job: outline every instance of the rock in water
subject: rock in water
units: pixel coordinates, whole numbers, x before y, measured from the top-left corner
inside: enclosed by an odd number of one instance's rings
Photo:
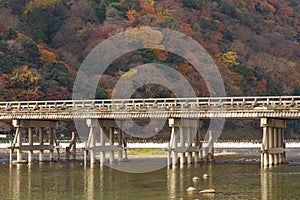
[[[205,179],[209,177],[209,175],[207,174],[203,174],[202,178],[203,177]]]
[[[198,193],[202,194],[205,193],[215,193],[215,189],[204,189],[206,190],[202,190]]]
[[[199,181],[199,177],[193,177],[192,181],[193,180],[195,182]]]
[[[195,191],[197,189],[193,187],[189,187],[188,189],[187,187],[187,191]]]

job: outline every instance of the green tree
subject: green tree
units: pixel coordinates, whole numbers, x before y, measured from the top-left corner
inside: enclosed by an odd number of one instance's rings
[[[29,9],[24,13],[23,24],[27,29],[28,34],[32,36],[35,41],[42,42],[51,43],[52,40],[55,35],[60,29],[64,22],[65,16],[65,11],[66,7],[63,3],[59,3],[53,5],[51,4],[46,7],[42,6],[33,6],[33,7]]]
[[[60,85],[66,88],[70,89],[71,87],[71,83],[70,74],[68,70],[64,64],[60,62],[48,62],[43,65],[43,73],[45,77],[46,81],[55,81]]]
[[[22,37],[16,41],[20,44],[23,49],[22,50],[17,52],[20,55],[17,55],[25,61],[25,62],[29,62],[37,66],[39,62],[39,58],[41,54],[40,53],[39,49],[36,43],[30,39],[28,38]]]

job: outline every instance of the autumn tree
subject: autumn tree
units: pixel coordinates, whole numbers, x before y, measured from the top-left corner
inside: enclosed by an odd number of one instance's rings
[[[237,60],[238,58],[237,53],[232,51],[229,51],[227,52],[223,54],[222,53],[221,59],[224,63],[229,65],[230,66],[236,66],[240,64]]]
[[[21,66],[23,67],[18,67],[13,70],[13,72],[9,78],[9,87],[15,90],[16,95],[18,99],[29,100],[35,100],[39,98],[41,94],[39,85],[40,77],[36,70],[32,69],[31,69],[27,66]]]

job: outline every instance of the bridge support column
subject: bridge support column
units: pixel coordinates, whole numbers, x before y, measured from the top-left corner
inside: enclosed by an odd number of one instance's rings
[[[112,131],[114,131],[112,127],[110,127],[109,130],[109,141],[110,139],[109,143],[110,141],[110,146],[113,147],[114,145],[114,132]],[[114,161],[114,151],[111,151],[110,154],[110,163],[113,163]]]
[[[177,147],[177,142],[176,135],[177,131],[175,126],[174,121],[173,122],[170,118],[169,123],[169,124],[171,128],[171,136],[169,145],[170,149],[169,147],[169,152],[171,152],[171,159],[168,160],[171,160],[172,165],[176,165],[178,161],[178,155],[176,151],[175,150]]]
[[[32,127],[29,127],[28,130],[28,141],[30,146],[33,146],[33,132]],[[28,153],[28,163],[32,163],[34,160],[33,150],[29,150]]]
[[[17,162],[21,162],[23,161],[22,156],[22,134],[23,136],[22,132],[22,128],[21,127],[17,127],[16,133],[17,141],[17,147],[18,145],[17,154]]]
[[[122,128],[119,128],[119,133],[118,142],[119,146],[123,147],[123,133]],[[118,161],[120,161],[118,162],[123,161],[123,150],[119,150],[118,153]]]
[[[179,159],[180,165],[189,164],[200,161],[199,160],[200,144],[199,140],[198,131],[199,127],[201,127],[201,123],[199,123],[199,120],[183,119],[178,119],[170,118],[169,121],[169,126],[171,127],[172,133],[171,131],[171,136],[169,148],[169,154],[171,154],[172,160],[172,164],[175,165],[178,163],[178,153],[179,155]],[[169,159],[168,157],[169,161],[168,163],[170,164],[170,157]],[[178,142],[179,140],[179,144],[178,146]],[[178,134],[176,133],[179,132]]]
[[[100,147],[104,147],[105,145],[105,140],[106,142],[105,137],[104,130],[101,126],[100,129]],[[105,151],[100,151],[100,164],[102,164],[102,166],[105,162]]]
[[[50,128],[49,139],[50,140],[49,143],[50,146],[54,146],[54,136],[55,132],[54,128]],[[50,153],[49,158],[50,161],[54,161],[54,149],[50,149]]]
[[[87,125],[90,129],[89,136],[86,147],[88,152],[89,150],[90,152],[90,161],[91,165],[95,164],[97,162],[96,159],[95,146],[96,148],[96,141],[95,130],[98,125],[98,123],[97,119],[87,119]]]
[[[285,156],[284,133],[284,128],[286,127],[286,123],[285,120],[280,119],[266,118],[262,118],[261,121],[261,126],[263,129],[263,137],[261,151],[261,166],[266,167],[281,164],[285,162],[284,158]]]
[[[100,164],[103,165],[106,161],[108,158],[110,163],[112,163],[115,161],[115,157],[114,153],[118,151],[118,159],[119,161],[123,161],[124,157],[123,152],[126,145],[126,143],[124,139],[124,132],[123,134],[122,129],[120,126],[118,133],[119,135],[118,140],[118,144],[116,147],[114,144],[115,140],[114,139],[114,129],[118,127],[118,126],[114,120],[109,120],[91,119],[87,119],[87,124],[90,129],[90,132],[88,141],[86,147],[86,151],[90,151],[91,163],[96,163],[96,152],[100,152]],[[95,132],[97,131],[95,130],[100,131],[99,137],[100,141],[98,147],[96,144],[96,137]],[[108,137],[106,137],[106,134],[108,130]],[[85,163],[87,159],[86,157],[88,156],[85,156]],[[126,159],[126,155],[125,153],[125,157]],[[105,143],[108,142],[108,144]]]
[[[185,147],[185,129],[184,127],[180,127],[179,129],[180,133],[179,144],[179,148],[180,146],[183,150]],[[186,161],[185,152],[183,151],[179,153],[180,165],[186,164],[185,163]]]
[[[43,146],[44,144],[44,135],[43,128],[41,127],[39,127],[39,142],[40,146]],[[39,155],[39,161],[42,162],[44,161],[44,152],[41,148]]]
[[[200,148],[201,150],[201,147],[200,138],[201,140],[200,135],[200,127],[197,127],[196,130],[197,131],[195,141],[195,147],[199,147],[199,152],[193,152],[194,156],[194,162],[197,163],[202,159],[201,156],[201,152]]]
[[[207,146],[205,149],[205,153],[204,153],[206,161],[210,162],[213,161],[214,161],[214,144],[213,131],[208,131],[208,137],[209,135],[208,139]]]
[[[16,135],[13,143],[11,147],[10,147],[12,150],[17,149],[17,158],[16,162],[24,162],[22,159],[22,151],[27,151],[28,153],[28,157],[27,159],[28,163],[32,163],[34,161],[34,157],[33,152],[36,150],[40,152],[39,155],[39,161],[44,161],[44,151],[47,151],[46,150],[50,152],[50,160],[53,160],[53,154],[51,157],[51,152],[53,152],[54,146],[54,137],[49,136],[49,145],[45,145],[44,142],[44,135],[43,128],[48,128],[52,129],[57,128],[57,122],[55,121],[32,120],[13,120],[12,124],[16,129]],[[39,145],[34,145],[33,140],[33,128],[38,128],[39,130]],[[24,144],[22,140],[23,140],[23,135],[21,130],[28,129],[28,144]],[[51,136],[51,132],[50,130],[50,134]]]
[[[192,146],[192,139],[193,141],[192,132],[192,127],[185,128],[187,129],[187,144],[190,146]],[[193,163],[192,156],[193,152],[186,152],[187,156],[187,163],[189,164]]]

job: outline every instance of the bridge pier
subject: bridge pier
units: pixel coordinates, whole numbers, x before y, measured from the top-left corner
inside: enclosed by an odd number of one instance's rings
[[[95,164],[97,162],[96,157],[96,153],[99,152],[100,154],[99,158],[100,157],[99,161],[102,166],[106,161],[108,159],[110,163],[116,162],[115,161],[115,152],[118,152],[118,161],[123,161],[124,157],[123,150],[124,152],[124,147],[126,144],[124,141],[124,134],[120,128],[118,132],[118,145],[115,145],[114,133],[114,129],[118,127],[115,121],[113,120],[105,120],[91,119],[87,119],[87,125],[90,129],[89,136],[89,138],[86,145],[86,153],[90,151],[90,160],[91,164]],[[97,147],[96,141],[97,137],[96,136],[96,131],[98,131],[99,129],[99,136],[100,142],[99,140],[99,144]],[[85,163],[87,163],[87,156],[85,153]],[[107,136],[110,137],[106,137],[106,131],[107,133],[108,131]],[[126,158],[126,153],[125,156]]]
[[[12,124],[16,129],[16,134],[13,142],[10,148],[11,149],[10,154],[10,162],[13,162],[12,158],[13,156],[12,155],[15,148],[17,151],[17,160],[14,162],[21,163],[26,162],[23,158],[23,151],[28,151],[28,155],[27,160],[28,163],[32,163],[34,160],[34,152],[35,150],[39,151],[39,161],[44,161],[44,151],[47,150],[50,152],[49,159],[51,161],[55,160],[54,159],[53,151],[55,147],[54,144],[54,140],[55,128],[57,128],[57,122],[55,121],[30,120],[29,120],[13,120]],[[38,128],[39,130],[39,144],[35,146],[33,139],[33,128]],[[50,128],[49,143],[49,145],[45,145],[44,142],[44,135],[43,128]],[[23,133],[21,132],[25,129],[29,130],[28,131],[28,144],[26,144],[23,140]]]
[[[263,129],[263,137],[261,151],[261,166],[263,167],[267,167],[275,165],[278,165],[286,162],[285,150],[284,137],[284,130],[286,126],[286,121],[282,119],[266,118],[262,118],[261,121],[261,126]]]
[[[200,138],[198,134],[199,128],[201,125],[198,120],[186,119],[181,119],[169,118],[169,125],[171,128],[171,137],[169,145],[169,151],[168,164],[176,165],[176,164],[180,163],[180,165],[189,164],[199,161],[200,143]]]
[[[96,124],[98,123],[96,119],[87,119],[86,121],[87,125],[89,128],[90,129],[89,134],[88,140],[86,146],[86,151],[90,151],[90,161],[91,165],[96,163],[96,156],[95,151],[96,141],[95,130],[98,125]],[[85,164],[87,161],[87,157],[85,154]]]
[[[208,138],[207,147],[205,147],[205,152],[203,153],[206,161],[210,162],[214,161],[214,146],[213,131],[208,131],[208,136],[209,136]]]

